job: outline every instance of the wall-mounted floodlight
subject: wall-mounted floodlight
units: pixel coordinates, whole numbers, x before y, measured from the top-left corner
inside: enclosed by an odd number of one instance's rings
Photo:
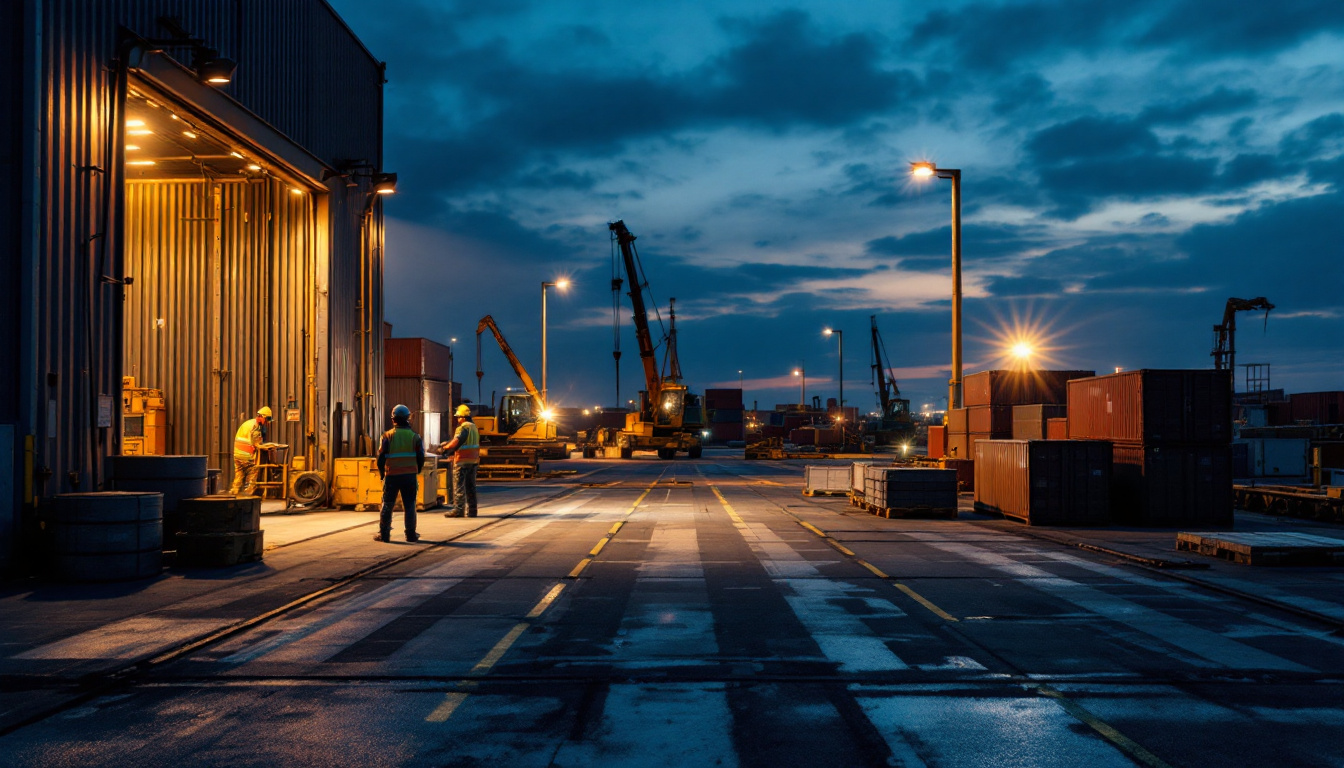
[[[203,47],[194,48],[193,66],[199,79],[203,82],[213,85],[222,85],[230,83],[238,64],[231,59],[220,57],[217,50]]]
[[[397,173],[377,173],[372,176],[375,193],[385,195],[395,193],[397,184]]]

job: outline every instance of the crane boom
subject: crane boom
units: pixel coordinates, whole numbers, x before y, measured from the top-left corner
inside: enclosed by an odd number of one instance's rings
[[[884,414],[887,410],[890,397],[882,354],[882,346],[875,315],[870,316],[872,352],[872,371],[878,387],[879,401]]]
[[[481,335],[487,328],[491,330],[500,348],[529,395],[533,398],[537,413],[542,413],[545,409],[545,404],[539,391],[536,387],[534,382],[507,342],[491,315],[487,315],[479,321],[476,331],[478,358],[478,378],[484,374],[480,367],[480,353]]]
[[[655,351],[647,316],[647,308],[645,304],[633,247],[636,237],[630,232],[622,220],[609,224],[609,230],[614,234],[621,252],[626,275],[630,285],[629,295],[634,313],[633,319],[642,367],[644,374],[647,398],[641,409],[648,410],[651,404],[658,402],[662,384],[656,361]]]
[[[1268,314],[1275,307],[1264,296],[1251,299],[1229,298],[1225,306],[1225,311],[1222,324],[1214,326],[1214,348],[1211,353],[1215,361],[1215,370],[1233,370],[1235,365],[1235,347],[1236,313],[1242,311],[1264,310],[1266,323]]]

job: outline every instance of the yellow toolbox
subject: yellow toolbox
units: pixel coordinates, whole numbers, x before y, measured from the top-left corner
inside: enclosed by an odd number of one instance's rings
[[[334,460],[334,472],[331,505],[338,508],[352,508],[357,511],[374,510],[381,508],[383,483],[377,472],[376,458],[339,458]],[[417,510],[432,509],[439,505],[438,477],[437,460],[430,455],[418,477]]]

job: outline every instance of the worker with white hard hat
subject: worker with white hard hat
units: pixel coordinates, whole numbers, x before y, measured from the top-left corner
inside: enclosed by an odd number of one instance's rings
[[[382,435],[376,461],[378,471],[383,480],[383,489],[379,533],[374,536],[375,540],[386,542],[390,540],[392,515],[398,496],[402,499],[404,511],[404,527],[406,540],[411,543],[418,540],[417,519],[418,474],[422,470],[426,457],[421,436],[414,431],[410,424],[411,411],[406,405],[398,404],[392,410],[393,427]]]
[[[257,411],[255,417],[242,423],[236,432],[233,451],[234,469],[230,492],[234,496],[253,496],[258,469],[260,448],[265,440],[264,428],[271,421],[272,411],[268,406],[262,406]]]

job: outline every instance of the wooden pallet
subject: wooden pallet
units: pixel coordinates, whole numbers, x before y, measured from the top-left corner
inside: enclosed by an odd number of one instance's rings
[[[1344,540],[1291,532],[1241,533],[1219,532],[1215,533],[1179,532],[1176,544],[1178,550],[1194,552],[1241,564],[1256,565],[1311,565],[1344,566]]]
[[[929,507],[914,507],[892,508],[880,507],[863,499],[851,496],[851,502],[856,506],[874,515],[890,519],[895,518],[920,518],[957,519],[957,508]]]
[[[521,480],[532,479],[536,474],[536,467],[529,465],[480,465],[478,469],[478,480]]]
[[[849,495],[849,491],[845,490],[823,489],[804,489],[802,493],[806,497],[844,497]]]

